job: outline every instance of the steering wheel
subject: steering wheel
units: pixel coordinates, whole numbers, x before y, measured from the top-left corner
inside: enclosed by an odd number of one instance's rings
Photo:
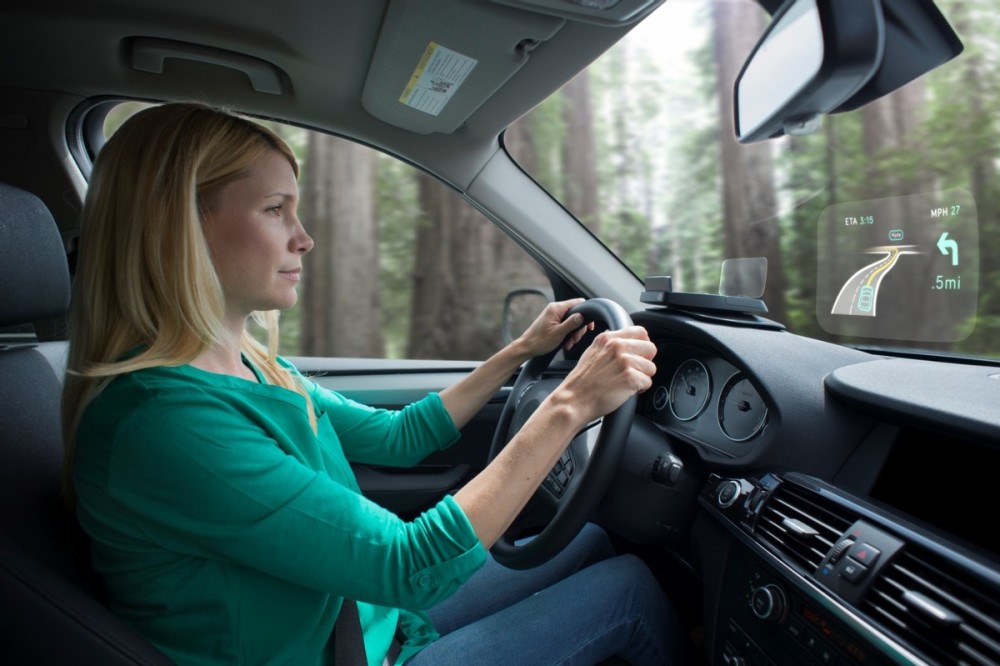
[[[633,396],[614,411],[576,436],[560,460],[544,480],[528,507],[539,504],[546,505],[554,514],[539,534],[521,544],[515,544],[510,536],[528,510],[523,511],[512,528],[493,545],[491,551],[497,561],[508,568],[525,569],[539,566],[557,554],[577,535],[603,499],[620,463],[635,412],[637,397]],[[550,353],[532,358],[521,371],[503,408],[489,454],[490,462],[496,457],[545,398],[561,381],[544,376],[559,348]],[[610,330],[618,330],[633,325],[630,316],[620,305],[607,299],[597,298],[583,302],[571,309],[566,316],[581,313],[586,322],[602,323]],[[599,432],[594,440],[595,427]]]

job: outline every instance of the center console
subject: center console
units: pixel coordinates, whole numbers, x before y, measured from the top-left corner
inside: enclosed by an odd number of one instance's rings
[[[711,649],[714,663],[736,666],[798,665],[871,666],[902,664],[994,663],[1000,631],[996,616],[995,571],[962,554],[959,549],[944,547],[904,521],[890,522],[886,514],[817,480],[797,474],[767,474],[758,479],[711,477],[702,492],[699,503],[733,536],[725,562]]]

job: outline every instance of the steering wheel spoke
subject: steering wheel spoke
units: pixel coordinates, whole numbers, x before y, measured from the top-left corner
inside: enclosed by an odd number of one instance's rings
[[[566,492],[572,481],[575,468],[575,462],[571,445],[566,449],[553,467],[546,476],[542,483],[542,487],[549,492],[549,494],[557,500],[560,500]]]

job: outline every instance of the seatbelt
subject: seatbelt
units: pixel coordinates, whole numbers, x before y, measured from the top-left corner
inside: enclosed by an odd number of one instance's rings
[[[399,623],[397,623],[397,628],[386,655],[383,661],[383,666],[394,666],[396,659],[399,655],[406,638]]]
[[[345,598],[334,629],[334,666],[368,666],[367,657],[363,639],[363,634],[356,602]],[[393,666],[405,640],[405,636],[402,632],[401,626],[397,624],[396,631],[388,650],[383,660],[383,666]]]
[[[335,666],[368,666],[361,625],[356,602],[345,598],[339,615],[335,623],[334,636],[334,660]]]

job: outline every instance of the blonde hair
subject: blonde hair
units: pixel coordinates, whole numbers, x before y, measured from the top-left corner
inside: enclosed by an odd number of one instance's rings
[[[85,408],[114,377],[144,368],[185,365],[222,339],[223,294],[202,225],[211,200],[224,186],[242,177],[254,162],[269,151],[276,151],[288,159],[297,178],[299,169],[293,152],[278,135],[261,125],[218,109],[195,103],[171,103],[146,109],[129,118],[112,136],[97,157],[86,198],[70,316],[70,349],[62,404],[65,447],[64,488],[69,503],[75,501],[71,479],[77,429]],[[241,349],[270,383],[298,392],[305,397],[311,422],[315,425],[311,402],[302,381],[277,362],[278,312],[254,313],[254,319],[266,329],[267,347],[243,331]]]

